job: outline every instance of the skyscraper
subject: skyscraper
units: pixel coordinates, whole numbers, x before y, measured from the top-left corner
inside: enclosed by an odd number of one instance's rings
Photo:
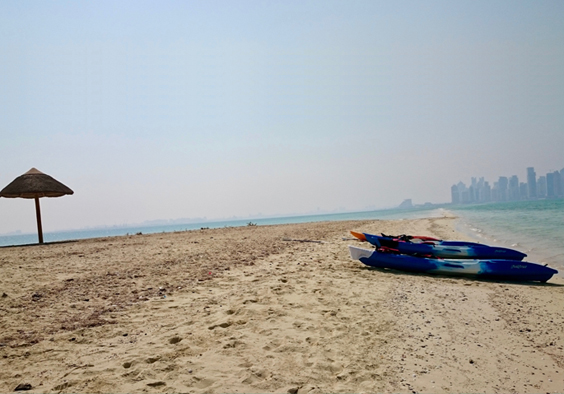
[[[528,194],[528,198],[533,199],[537,197],[537,196],[536,174],[533,167],[529,167],[528,169],[527,167],[527,174]]]
[[[498,201],[507,201],[508,199],[508,186],[509,182],[507,177],[501,176],[500,175],[498,182]]]
[[[491,201],[491,188],[489,184],[490,183],[486,181],[485,183],[484,181],[484,185],[482,189],[482,193],[483,199],[482,201],[487,202]]]
[[[547,181],[545,176],[541,176],[538,178],[537,185],[537,197],[541,198],[545,198],[547,194]]]
[[[546,177],[547,193],[547,197],[549,198],[553,198],[557,195],[555,191],[555,178],[558,179],[560,178],[560,174],[556,171],[556,178],[554,172],[552,173],[547,173]]]
[[[553,173],[554,175],[554,188],[555,196],[558,197],[564,197],[564,173],[560,174],[557,170]]]
[[[520,199],[522,200],[526,200],[528,195],[528,187],[527,183],[524,182],[520,182],[519,187]]]
[[[555,171],[547,174],[547,197],[551,198],[556,197],[563,197],[564,195],[563,184],[561,175],[559,171]]]
[[[451,196],[452,204],[459,204],[460,202],[460,194],[457,185],[453,185],[451,188]]]
[[[516,201],[520,199],[519,186],[519,181],[517,176],[513,175],[510,179],[509,182],[509,186],[508,199],[512,201]]]
[[[559,196],[560,196],[564,197],[564,167],[561,171],[560,169],[560,192]]]

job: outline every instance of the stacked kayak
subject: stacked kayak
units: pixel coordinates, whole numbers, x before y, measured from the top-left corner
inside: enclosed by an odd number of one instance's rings
[[[351,257],[370,267],[394,269],[411,272],[451,275],[467,275],[482,278],[515,281],[534,281],[545,282],[559,271],[539,264],[512,260],[484,259],[443,259],[420,257],[376,250],[371,250],[349,246]]]
[[[493,259],[516,260],[520,261],[527,255],[519,251],[507,248],[485,245],[471,242],[457,241],[447,241],[432,239],[424,239],[423,242],[412,242],[416,240],[421,241],[421,237],[413,238],[407,238],[387,236],[381,236],[363,233],[350,232],[359,239],[367,241],[377,247],[385,247],[403,254],[428,257],[451,258],[478,259]]]
[[[526,255],[515,250],[484,245],[475,243],[458,241],[424,240],[417,238],[406,239],[401,237],[375,236],[370,234],[350,232],[356,237],[369,242],[376,246],[376,250],[359,248],[354,246],[349,246],[351,258],[371,267],[393,269],[411,272],[451,275],[471,276],[481,278],[515,281],[533,281],[546,282],[558,271],[544,265],[521,261]]]

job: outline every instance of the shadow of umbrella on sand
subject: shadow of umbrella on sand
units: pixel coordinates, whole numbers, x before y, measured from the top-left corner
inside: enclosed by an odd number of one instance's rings
[[[74,192],[66,186],[48,175],[41,172],[33,168],[24,174],[18,177],[0,191],[0,197],[13,198],[21,198],[34,199],[35,201],[37,224],[38,230],[39,244],[43,243],[43,238],[39,198],[44,197],[59,197],[65,195],[72,195]]]

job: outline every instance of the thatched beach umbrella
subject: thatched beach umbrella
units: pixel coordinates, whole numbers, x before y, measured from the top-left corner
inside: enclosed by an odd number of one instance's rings
[[[67,194],[72,195],[74,192],[66,186],[48,175],[41,172],[32,167],[28,172],[18,177],[4,188],[0,192],[0,197],[13,198],[21,198],[34,199],[35,201],[37,223],[38,231],[39,243],[43,243],[43,239],[39,198],[44,197],[59,197]]]

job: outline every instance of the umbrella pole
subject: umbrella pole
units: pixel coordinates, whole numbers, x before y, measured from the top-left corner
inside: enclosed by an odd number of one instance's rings
[[[42,244],[43,242],[42,226],[41,221],[41,216],[39,199],[40,198],[36,197],[35,198],[36,215],[37,221],[38,235],[39,239],[39,243]]]

